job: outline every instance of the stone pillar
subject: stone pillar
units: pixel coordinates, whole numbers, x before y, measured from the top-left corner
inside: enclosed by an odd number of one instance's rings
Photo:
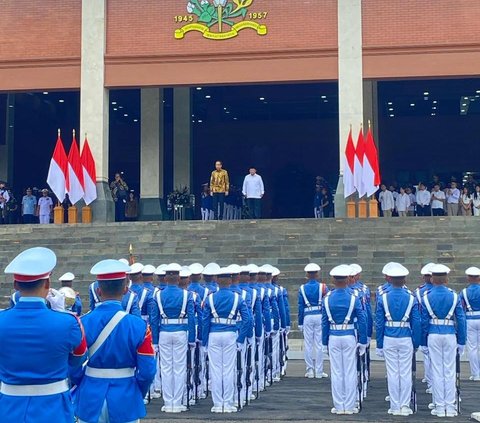
[[[377,81],[370,80],[366,80],[363,84],[364,100],[363,106],[364,110],[364,126],[367,131],[368,127],[368,122],[371,122],[374,139],[377,144],[377,148],[378,150],[379,130],[378,125],[379,125],[378,102],[378,85]]]
[[[5,144],[0,146],[0,180],[7,181],[10,188],[14,186],[13,174],[13,164],[14,132],[15,110],[15,94],[7,94],[6,105],[6,112],[5,121],[6,125],[5,140]]]
[[[190,88],[180,88],[174,88],[174,98],[173,102],[174,112],[173,122],[174,122],[173,136],[174,140],[173,153],[173,171],[174,173],[173,182],[174,190],[182,186],[188,186],[192,192],[191,179],[191,109]]]
[[[141,197],[140,201],[139,220],[160,220],[162,217],[161,201],[164,195],[163,189],[164,155],[164,125],[163,102],[163,89],[155,88],[141,89],[141,155],[140,164],[141,172],[140,189]]]
[[[335,200],[335,217],[346,217],[346,212],[343,183],[344,155],[350,124],[352,125],[353,137],[356,142],[360,126],[363,121],[363,87],[362,34],[362,15],[361,0],[338,0],[338,58],[339,80],[339,153],[339,177]]]
[[[105,69],[104,60],[106,41],[106,0],[82,0],[81,67],[81,89],[80,124],[82,137],[87,133],[89,143],[96,163],[97,185],[97,193],[98,197],[92,204],[93,222],[106,222],[114,220],[114,203],[108,186],[109,168],[108,154],[109,150],[109,93],[105,86]]]

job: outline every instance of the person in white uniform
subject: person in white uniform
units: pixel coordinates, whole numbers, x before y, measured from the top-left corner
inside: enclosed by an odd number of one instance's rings
[[[326,284],[319,282],[319,276],[320,266],[314,263],[310,263],[305,266],[304,271],[306,272],[307,282],[300,286],[298,297],[298,319],[299,329],[303,332],[304,340],[304,356],[306,367],[306,372],[305,377],[310,378],[318,378],[329,377],[323,370],[322,333],[322,301],[328,291]]]
[[[367,322],[365,312],[359,299],[348,286],[348,281],[353,269],[348,265],[339,265],[331,270],[330,274],[334,281],[335,289],[327,294],[323,300],[322,329],[322,343],[324,352],[329,353],[331,366],[331,382],[333,403],[332,414],[356,414],[359,410],[356,405],[357,395],[357,374],[356,370],[357,360],[356,356],[357,352],[361,357],[365,354],[367,346]],[[355,318],[357,322],[357,332],[356,334],[354,323]]]
[[[392,263],[386,271],[392,287],[389,291],[382,294],[377,304],[376,317],[376,332],[377,348],[376,352],[379,357],[384,357],[386,365],[390,406],[388,413],[397,416],[407,416],[414,413],[410,406],[412,383],[412,357],[419,345],[421,334],[421,323],[418,304],[414,294],[404,288],[405,277],[410,273],[404,266],[398,263]]]

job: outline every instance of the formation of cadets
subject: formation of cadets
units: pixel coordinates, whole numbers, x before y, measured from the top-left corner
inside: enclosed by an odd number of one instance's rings
[[[95,281],[90,287],[90,311],[80,318],[82,305],[72,286],[74,275],[69,272],[61,277],[62,287],[57,291],[50,287],[50,276],[56,264],[56,257],[52,250],[39,247],[23,251],[4,270],[13,276],[15,292],[11,299],[12,307],[0,313],[0,422],[72,422],[75,416],[80,422],[135,422],[146,415],[145,403],[155,398],[163,397],[162,412],[181,413],[211,394],[213,413],[231,413],[239,411],[269,386],[280,381],[286,371],[290,314],[287,290],[278,283],[280,271],[271,265],[223,266],[211,263],[204,267],[198,263],[183,267],[176,263],[156,267],[123,260],[101,260],[90,269]],[[330,270],[333,290],[319,280],[319,265],[310,262],[305,268],[307,282],[300,286],[298,294],[298,323],[304,335],[306,378],[328,378],[323,368],[323,354],[330,355],[333,414],[354,414],[359,412],[367,395],[370,372],[370,346],[374,327],[376,335],[376,354],[385,359],[388,388],[389,414],[406,417],[416,411],[416,368],[415,353],[419,348],[424,355],[426,391],[432,394],[431,414],[440,417],[456,417],[460,407],[459,362],[467,341],[472,381],[480,381],[479,347],[480,315],[480,269],[473,267],[466,270],[469,285],[458,294],[447,286],[450,269],[446,265],[429,263],[421,269],[423,284],[413,292],[406,287],[407,268],[391,261],[384,266],[385,283],[376,289],[374,313],[371,306],[370,291],[361,278],[362,269],[358,264],[337,266]]]
[[[369,288],[361,281],[362,268],[358,264],[337,266],[330,271],[335,288],[330,291],[319,279],[320,266],[312,263],[304,267],[308,281],[300,287],[298,296],[299,312],[299,327],[303,332],[305,340],[305,361],[307,370],[305,378],[326,378],[319,349],[330,356],[333,405],[332,414],[354,414],[361,411],[363,401],[366,397],[370,375],[370,348],[373,326],[376,334],[376,354],[385,359],[388,388],[388,413],[397,416],[409,416],[417,410],[416,391],[416,350],[421,349],[424,359],[426,392],[432,394],[432,401],[428,405],[432,415],[440,417],[456,417],[460,409],[460,359],[468,341],[468,353],[471,370],[470,380],[479,381],[480,313],[480,268],[470,267],[465,271],[469,285],[458,294],[447,286],[450,269],[442,264],[429,263],[420,270],[424,282],[413,292],[406,287],[406,278],[409,272],[402,264],[391,262],[385,265],[382,271],[386,282],[376,289],[376,312],[372,313]]]

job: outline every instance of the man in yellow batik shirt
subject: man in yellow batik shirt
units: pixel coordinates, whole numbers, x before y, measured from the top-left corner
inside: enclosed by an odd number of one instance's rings
[[[221,161],[215,161],[215,170],[212,172],[210,182],[210,192],[213,197],[213,202],[214,218],[219,220],[223,219],[225,196],[228,196],[229,192],[229,179],[228,172],[222,168],[223,164]]]

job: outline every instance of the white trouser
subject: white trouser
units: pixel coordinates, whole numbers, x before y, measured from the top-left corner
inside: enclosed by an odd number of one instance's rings
[[[203,208],[201,208],[201,212],[202,220],[210,220],[210,213],[209,209]]]
[[[279,347],[280,335],[280,331],[277,331],[275,335],[272,336],[273,354],[272,352],[273,364],[273,372],[272,377],[279,377],[281,369],[280,368],[279,351],[280,345]]]
[[[240,356],[242,370],[241,381],[242,387],[240,393],[240,406],[242,407],[245,399],[246,391],[246,342],[243,342],[241,349],[241,358]],[[237,374],[237,356],[235,356],[235,370],[233,375],[234,395],[234,405],[238,406],[238,397]]]
[[[304,355],[307,371],[314,370],[317,375],[321,374],[323,370],[322,335],[322,317],[321,313],[316,315],[309,315],[305,316],[303,325],[304,345]]]
[[[207,390],[206,381],[206,358],[205,347],[201,346],[200,347],[200,360],[201,366],[200,379],[201,383],[199,391],[199,395],[201,394],[205,394]]]
[[[186,381],[186,360],[188,343],[187,342],[187,331],[167,332],[161,331],[159,337],[160,362],[161,366],[162,384],[162,390],[164,402],[166,407],[180,407],[182,404],[182,397],[184,392]]]
[[[399,412],[402,406],[409,406],[410,402],[412,385],[412,361],[413,347],[411,338],[397,338],[384,336],[384,353],[387,372],[388,384],[388,390],[390,398],[390,410]]]
[[[340,411],[352,411],[355,407],[357,396],[356,350],[356,340],[353,335],[337,336],[330,335],[328,344],[331,367],[331,377],[332,395],[334,408]]]
[[[259,352],[259,391],[263,391],[265,387],[265,380],[264,376],[265,368],[265,356],[264,352],[265,340],[265,336],[264,334],[260,337],[259,346],[258,344]]]
[[[101,413],[97,422],[98,423],[110,423],[110,421],[108,411],[107,404],[108,403],[104,402],[101,412]],[[141,421],[139,420],[133,420],[135,421],[125,422],[126,423],[138,423]],[[89,423],[85,421],[80,419],[77,421],[80,423]]]
[[[467,336],[468,358],[470,363],[471,375],[474,377],[480,377],[480,362],[479,358],[480,348],[480,319],[467,319]]]
[[[213,403],[215,407],[226,407],[235,405],[234,398],[234,385],[232,382],[236,369],[236,340],[237,336],[236,332],[210,332],[208,342],[208,350],[210,371]]]
[[[431,387],[432,383],[431,368],[431,363],[430,356],[428,355],[424,355],[424,375],[427,382],[427,386],[430,387]]]
[[[39,217],[39,223],[42,224],[49,224],[50,222],[50,216],[49,214],[45,215],[44,214],[40,214]]]
[[[457,344],[455,334],[428,334],[428,345],[431,364],[432,385],[433,395],[437,411],[441,411],[452,412],[456,410],[455,405],[455,374],[456,352]]]

